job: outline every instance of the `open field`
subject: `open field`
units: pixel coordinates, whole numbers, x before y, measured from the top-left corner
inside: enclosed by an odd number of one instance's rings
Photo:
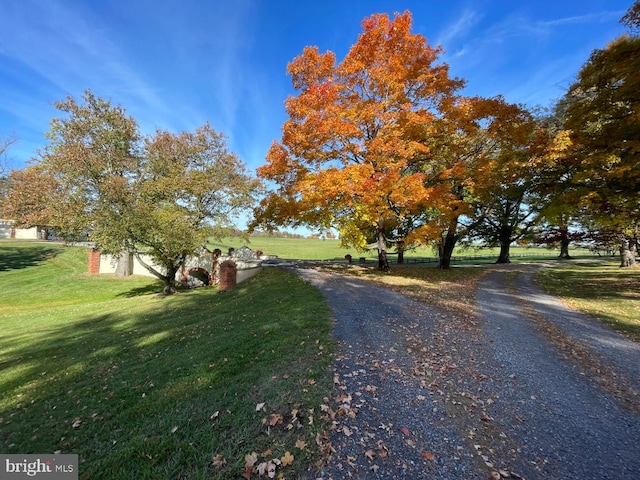
[[[203,288],[166,298],[149,293],[160,289],[157,283],[146,277],[116,279],[108,275],[87,276],[87,249],[54,245],[0,242],[0,450],[4,453],[78,453],[80,461],[80,478],[123,479],[191,478],[239,478],[245,466],[245,455],[257,451],[262,462],[292,454],[293,464],[278,469],[291,477],[319,458],[315,437],[321,427],[319,407],[332,382],[326,372],[331,356],[329,313],[319,293],[296,277],[271,268],[229,292],[218,294],[216,288]]]
[[[289,259],[326,260],[343,260],[346,254],[350,254],[355,262],[361,257],[365,257],[369,261],[377,261],[377,251],[359,252],[352,248],[341,248],[339,239],[325,239],[265,237],[251,237],[247,243],[240,238],[226,238],[221,241],[213,240],[208,244],[209,249],[220,248],[224,253],[229,247],[238,248],[245,245],[254,250],[261,250],[267,254]],[[500,248],[464,249],[457,248],[454,252],[454,263],[474,262],[491,263],[497,259]],[[555,259],[558,255],[558,250],[539,247],[526,248],[515,246],[511,248],[512,261],[517,261],[521,258]],[[405,263],[412,263],[426,261],[437,262],[437,255],[430,247],[420,247],[405,253]],[[572,256],[594,256],[589,251],[582,249],[576,249],[571,251]],[[390,249],[390,261],[395,262],[396,258],[393,254],[394,250]]]

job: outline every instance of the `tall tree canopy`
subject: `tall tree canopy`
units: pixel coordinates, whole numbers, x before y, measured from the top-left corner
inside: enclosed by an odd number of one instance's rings
[[[540,223],[542,211],[547,207],[550,196],[548,184],[556,181],[557,163],[564,155],[571,143],[566,132],[557,130],[546,125],[521,107],[511,106],[511,113],[498,124],[499,130],[494,136],[494,151],[480,169],[475,171],[476,185],[473,201],[474,212],[470,218],[475,227],[468,233],[472,238],[484,240],[484,244],[501,247],[497,263],[509,263],[509,253],[511,244],[532,234],[534,226]]]
[[[509,104],[500,96],[492,98],[459,98],[448,106],[442,117],[437,120],[434,132],[426,139],[431,151],[425,156],[423,168],[428,174],[428,181],[444,188],[443,202],[432,204],[431,212],[433,219],[414,231],[412,235],[421,243],[433,243],[438,249],[440,268],[449,268],[452,253],[457,241],[462,238],[480,237],[492,242],[499,234],[501,223],[490,222],[492,216],[500,215],[509,199],[518,196],[523,174],[528,175],[530,171],[526,166],[530,161],[528,155],[534,154],[538,145],[534,134],[535,126],[530,113],[521,106]]]
[[[455,92],[463,86],[463,82],[449,77],[447,65],[435,64],[441,51],[428,45],[424,36],[411,33],[411,14],[406,12],[391,19],[385,14],[373,15],[362,22],[363,31],[342,62],[337,64],[333,52],[320,53],[317,48],[308,47],[287,66],[294,88],[300,93],[287,99],[285,104],[289,119],[284,123],[282,141],[273,143],[267,155],[267,164],[258,170],[259,176],[276,183],[278,188],[264,199],[256,212],[256,225],[265,226],[304,224],[339,230],[343,242],[362,248],[367,244],[369,232],[376,232],[380,268],[387,268],[385,231],[389,225],[401,223],[405,218],[421,214],[429,204],[446,201],[444,186],[425,182],[426,176],[422,163],[429,149],[424,140],[434,126],[434,121],[455,99]]]
[[[147,138],[141,138],[135,119],[127,116],[124,109],[86,91],[81,104],[71,97],[55,104],[66,116],[54,119],[48,137],[50,141],[40,159],[23,174],[37,174],[41,178],[51,177],[50,190],[55,191],[45,199],[37,198],[38,202],[46,201],[41,211],[48,214],[48,223],[66,235],[84,233],[104,252],[117,255],[131,251],[141,260],[141,254],[148,254],[162,269],[147,268],[155,275],[164,281],[166,293],[173,293],[175,276],[186,257],[204,245],[209,236],[221,236],[230,231],[237,214],[252,206],[260,186],[259,182],[247,174],[241,161],[227,149],[224,137],[206,124],[194,132],[172,133],[161,131]],[[28,218],[23,214],[17,218],[25,222]],[[22,206],[34,205],[23,200]]]
[[[560,104],[566,113],[565,128],[572,131],[579,161],[573,176],[574,185],[581,190],[580,203],[592,222],[608,230],[616,231],[622,236],[637,236],[640,223],[640,35],[623,35],[610,43],[606,48],[594,51],[579,73],[576,81],[570,88]],[[636,2],[625,18],[631,24],[637,26],[638,3]],[[627,256],[627,261],[633,264],[633,254]]]

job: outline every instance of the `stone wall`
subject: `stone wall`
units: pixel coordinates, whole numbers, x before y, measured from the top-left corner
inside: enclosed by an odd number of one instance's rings
[[[192,286],[199,286],[203,284],[203,274],[205,270],[211,279],[214,262],[216,270],[215,274],[216,284],[220,281],[220,266],[223,262],[232,261],[236,266],[236,283],[240,283],[260,272],[261,268],[261,262],[256,253],[246,246],[236,250],[231,249],[230,253],[221,253],[216,259],[211,252],[204,249],[197,256],[188,257],[183,268],[176,276],[176,281]],[[99,254],[99,262],[96,268],[96,258],[90,252],[89,273],[99,273],[116,274],[118,260],[112,256]],[[153,276],[134,256],[130,268],[131,274],[136,275]],[[142,260],[163,274],[163,269],[155,264],[148,256],[143,255]]]
[[[5,219],[0,219],[0,238],[8,238],[29,240],[42,239],[46,239],[46,229],[42,227],[20,228],[14,228],[14,221]]]

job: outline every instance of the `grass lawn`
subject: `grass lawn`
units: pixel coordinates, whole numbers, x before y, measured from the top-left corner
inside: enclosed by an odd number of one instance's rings
[[[240,478],[246,464],[245,455],[257,453],[257,464],[287,458],[276,469],[290,478],[320,458],[315,439],[323,425],[319,420],[322,399],[332,388],[327,369],[331,361],[330,314],[320,294],[305,282],[279,270],[267,269],[230,292],[220,293],[214,288],[203,288],[164,298],[150,293],[160,291],[160,285],[148,277],[114,278],[108,275],[88,276],[86,249],[34,243],[0,242],[0,450],[4,453],[78,453],[80,462],[80,478],[121,479],[192,478]]]
[[[541,286],[551,293],[560,297],[571,307],[600,319],[615,329],[627,335],[636,341],[640,341],[640,267],[620,268],[619,260],[569,264],[553,268],[543,269],[538,276],[538,280]]]

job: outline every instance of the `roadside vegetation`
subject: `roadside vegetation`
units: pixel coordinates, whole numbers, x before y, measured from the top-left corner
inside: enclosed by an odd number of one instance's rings
[[[539,283],[545,290],[559,297],[568,305],[582,312],[596,317],[627,336],[636,341],[640,341],[640,268],[636,267],[624,269],[620,267],[620,261],[600,261],[596,262],[566,264],[553,268],[542,269],[538,277]]]

